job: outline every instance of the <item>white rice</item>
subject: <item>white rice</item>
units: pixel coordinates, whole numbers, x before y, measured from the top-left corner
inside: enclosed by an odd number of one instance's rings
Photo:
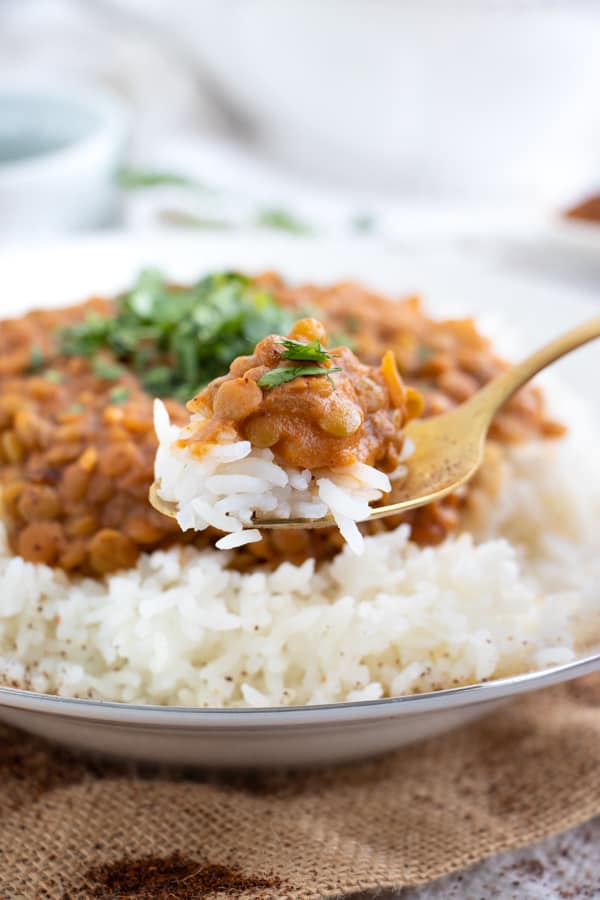
[[[229,549],[262,539],[254,525],[252,516],[276,518],[320,518],[331,514],[354,554],[362,555],[365,543],[356,523],[369,517],[371,503],[391,490],[390,477],[375,468],[361,463],[314,472],[278,465],[271,450],[252,448],[249,441],[233,441],[212,444],[201,458],[194,456],[187,447],[176,447],[175,442],[186,437],[205,420],[200,414],[192,415],[190,425],[181,428],[171,425],[165,405],[159,400],[154,401],[154,422],[159,444],[155,462],[155,480],[160,485],[158,492],[162,499],[177,503],[178,509],[177,520],[182,530],[203,530],[211,526],[228,534],[216,542],[217,549]],[[398,478],[407,471],[402,465],[394,474]]]
[[[452,538],[437,548],[419,548],[409,543],[407,526],[366,539],[364,555],[358,559],[348,548],[316,572],[311,560],[298,567],[287,563],[272,572],[240,573],[226,569],[229,553],[181,547],[140,557],[137,567],[99,580],[67,578],[64,573],[11,556],[0,533],[0,669],[4,682],[62,695],[198,707],[287,705],[369,699],[471,683],[568,661],[600,638],[600,476],[597,465],[597,444],[567,441],[512,450],[490,481],[500,477],[501,489],[495,498],[481,489],[472,492],[476,533]],[[263,479],[262,469],[254,468],[246,477]]]

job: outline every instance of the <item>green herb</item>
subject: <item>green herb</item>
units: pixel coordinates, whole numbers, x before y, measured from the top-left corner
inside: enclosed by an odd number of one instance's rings
[[[29,370],[31,372],[37,372],[43,367],[45,360],[43,353],[39,345],[33,345],[31,349],[30,357]]]
[[[256,217],[255,224],[259,227],[263,227],[287,231],[292,233],[303,234],[309,234],[313,232],[313,228],[311,226],[297,218],[289,212],[280,208],[267,209],[260,210]]]
[[[351,227],[355,232],[364,234],[372,232],[376,226],[376,221],[373,215],[366,212],[355,215],[350,222]]]
[[[59,384],[63,382],[64,378],[62,373],[56,370],[48,369],[43,374],[44,379],[50,382],[55,384]]]
[[[117,176],[119,185],[124,189],[131,190],[167,186],[183,187],[204,190],[208,189],[205,185],[192,177],[176,172],[163,170],[141,169],[133,167],[122,167]]]
[[[73,403],[65,409],[65,412],[71,414],[79,414],[84,412],[84,406],[79,403]]]
[[[285,359],[300,361],[324,362],[330,359],[330,355],[317,339],[307,343],[304,343],[289,339],[285,339],[281,342],[285,349],[282,355]]]
[[[163,396],[167,394],[171,386],[173,375],[173,371],[170,367],[164,366],[153,366],[144,377],[144,384],[147,390],[151,393],[159,396]]]
[[[419,363],[423,363],[429,359],[434,353],[433,349],[424,345],[423,345],[418,348],[417,354]]]
[[[92,367],[95,375],[99,378],[110,381],[114,381],[121,377],[123,373],[123,367],[102,357],[98,357],[92,360]]]
[[[359,318],[355,315],[348,315],[345,320],[345,327],[347,331],[351,333],[355,333],[360,327],[361,322]]]
[[[305,376],[325,376],[330,378],[331,374],[341,371],[341,367],[333,367],[329,368],[317,366],[299,366],[295,367],[280,367],[269,372],[262,376],[256,383],[267,390],[293,380],[298,377]]]
[[[216,230],[220,231],[233,229],[234,225],[231,221],[212,217],[194,215],[180,210],[164,210],[159,213],[160,220],[169,225],[188,227],[204,230]]]
[[[184,401],[195,395],[211,380],[225,371],[237,356],[251,354],[259,341],[271,333],[287,333],[293,322],[292,315],[277,304],[270,293],[239,273],[227,272],[207,276],[187,289],[172,285],[157,271],[143,272],[131,290],[117,298],[115,313],[110,319],[93,315],[63,330],[59,336],[60,350],[67,355],[82,355],[92,358],[94,370],[99,377],[114,380],[122,374],[121,363],[137,374],[145,390],[152,395],[173,397]]]
[[[119,386],[112,389],[109,394],[109,398],[111,403],[115,405],[121,404],[127,401],[129,397],[129,390],[123,386]]]
[[[109,333],[111,329],[111,320],[100,316],[96,313],[89,313],[83,322],[78,322],[63,330],[60,334],[60,341],[61,351],[68,355],[93,356],[97,351],[106,346]]]

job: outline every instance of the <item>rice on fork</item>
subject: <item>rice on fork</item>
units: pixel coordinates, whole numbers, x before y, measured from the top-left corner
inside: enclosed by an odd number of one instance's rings
[[[402,433],[406,422],[423,412],[422,396],[402,382],[391,350],[384,355],[380,369],[362,364],[347,346],[328,349],[324,327],[312,318],[297,321],[287,338],[271,334],[257,345],[253,355],[234,359],[228,374],[214,380],[188,403],[190,422],[181,428],[171,425],[164,403],[155,399],[155,426],[159,445],[154,466],[159,498],[177,504],[177,520],[182,530],[214,528],[226,534],[215,543],[218,549],[230,549],[262,539],[253,522],[255,515],[284,519],[332,516],[346,541],[357,555],[362,552],[363,539],[356,523],[369,517],[371,505],[392,489],[391,480],[406,475],[405,461],[413,449]]]

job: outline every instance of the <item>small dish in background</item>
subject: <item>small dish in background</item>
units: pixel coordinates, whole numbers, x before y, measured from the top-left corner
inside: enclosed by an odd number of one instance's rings
[[[116,172],[123,160],[127,135],[127,117],[120,103],[109,95],[97,89],[27,83],[1,86],[0,91],[0,234],[1,238],[32,236],[112,225],[119,221],[120,200]]]

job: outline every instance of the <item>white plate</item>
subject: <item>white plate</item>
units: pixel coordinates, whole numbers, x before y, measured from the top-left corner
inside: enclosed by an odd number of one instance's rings
[[[512,697],[600,669],[600,651],[576,661],[539,672],[433,693],[355,703],[279,709],[238,709],[216,710],[139,706],[60,698],[0,687],[0,720],[76,748],[142,760],[207,766],[246,767],[317,764],[353,759],[393,749],[409,742],[439,734],[485,714]],[[491,329],[497,316],[513,324],[525,347],[538,343],[596,312],[591,304],[563,291],[500,275],[461,258],[434,264],[381,250],[364,242],[328,243],[269,236],[243,235],[232,237],[153,235],[131,237],[118,235],[26,248],[14,248],[0,259],[0,317],[19,313],[28,307],[70,302],[93,292],[113,291],[126,286],[142,266],[159,266],[175,278],[188,279],[215,268],[277,269],[290,278],[315,281],[352,277],[396,294],[419,290],[435,311],[476,313]],[[597,354],[588,346],[561,363],[561,378],[600,411],[594,386],[599,380]]]

